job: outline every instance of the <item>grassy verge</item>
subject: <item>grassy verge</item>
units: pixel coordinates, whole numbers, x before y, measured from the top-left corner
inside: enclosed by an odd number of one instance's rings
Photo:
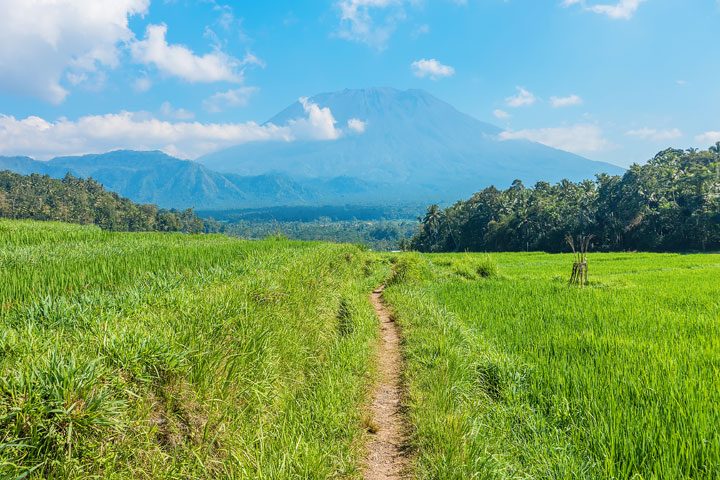
[[[385,274],[357,247],[282,241],[242,242],[219,236],[105,233],[97,229],[56,224],[0,221],[0,478],[297,478],[358,477],[362,448],[362,406],[366,399],[377,325],[366,294]]]
[[[386,294],[403,329],[407,362],[407,378],[418,478],[458,479],[479,478],[718,478],[720,474],[720,325],[720,255],[693,255],[599,254],[590,256],[591,286],[581,289],[566,286],[571,264],[570,256],[538,254],[498,254],[489,259],[482,255],[419,255],[399,257],[399,271]]]

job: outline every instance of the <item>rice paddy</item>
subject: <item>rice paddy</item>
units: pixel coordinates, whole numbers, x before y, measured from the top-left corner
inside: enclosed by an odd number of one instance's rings
[[[382,269],[368,269],[364,252],[357,247],[272,240],[248,243],[219,236],[107,233],[94,228],[45,223],[0,221],[0,372],[0,478],[325,478],[330,476],[359,477],[364,432],[362,408],[373,367],[370,360],[376,337],[375,320],[366,293],[381,281]]]
[[[361,478],[369,431],[384,427],[369,424],[367,409],[375,377],[378,324],[367,295],[385,281],[385,303],[392,309],[403,338],[405,406],[402,412],[410,432],[408,455],[413,478],[440,479],[614,478],[619,479],[714,479],[720,475],[720,255],[589,254],[589,286],[568,286],[573,256],[536,253],[478,254],[377,254],[352,245],[297,242],[276,238],[249,242],[213,235],[108,233],[93,227],[0,220],[0,478]]]
[[[418,478],[543,478],[692,479],[720,477],[720,255],[589,254],[590,285],[584,288],[568,286],[573,256],[536,253],[485,255],[464,254],[415,256],[400,259],[406,281],[392,285],[386,293],[404,333],[406,343],[408,398]],[[474,273],[487,262],[496,262],[497,274],[484,277]]]

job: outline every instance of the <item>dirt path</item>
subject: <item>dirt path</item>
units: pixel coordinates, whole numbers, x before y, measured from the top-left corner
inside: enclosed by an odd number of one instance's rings
[[[385,286],[381,286],[371,294],[371,301],[381,325],[381,341],[378,354],[378,382],[375,389],[371,406],[372,423],[371,438],[367,447],[368,451],[364,472],[364,479],[370,480],[407,478],[408,461],[406,448],[408,427],[401,411],[402,403],[402,361],[399,330],[384,303],[382,295]]]

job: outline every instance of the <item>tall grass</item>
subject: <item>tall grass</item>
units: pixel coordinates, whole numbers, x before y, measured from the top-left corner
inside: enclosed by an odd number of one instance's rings
[[[589,255],[590,287],[582,289],[566,286],[572,259],[565,255],[527,254],[500,254],[491,256],[498,265],[499,277],[468,280],[463,272],[473,271],[472,263],[487,257],[471,255],[444,255],[419,257],[432,274],[423,281],[393,284],[386,292],[405,334],[409,396],[418,478],[659,478],[720,478],[720,286],[720,255],[660,255],[638,254]]]
[[[94,228],[0,220],[0,478],[297,478],[358,477],[362,454],[363,416],[377,326],[366,293],[382,279],[383,270],[369,265],[366,254],[356,247],[272,240],[247,243],[219,236],[107,233]]]
[[[490,478],[720,478],[720,300],[720,255],[589,255],[590,283],[584,290],[567,286],[571,256],[538,254],[470,254],[377,256],[352,246],[287,241],[281,238],[247,243],[219,236],[108,233],[95,228],[46,223],[0,221],[0,478],[359,478],[363,455],[364,411],[372,375],[378,323],[366,298],[371,288],[388,279],[387,297],[402,328],[416,477],[441,479]]]

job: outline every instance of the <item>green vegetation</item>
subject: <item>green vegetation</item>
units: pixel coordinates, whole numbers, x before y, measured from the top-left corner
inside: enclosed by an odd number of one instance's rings
[[[412,425],[417,477],[439,479],[604,478],[712,479],[720,477],[720,306],[720,255],[632,254],[589,254],[590,284],[585,289],[567,285],[574,257],[539,253],[502,253],[489,256],[477,254],[403,255],[396,258],[395,274],[386,294],[405,336],[409,418]]]
[[[486,251],[563,251],[565,235],[594,235],[594,250],[613,251],[711,251],[720,249],[720,143],[706,151],[668,149],[661,152],[646,164],[633,166],[622,176],[599,175],[596,181],[587,180],[579,183],[563,181],[556,185],[540,182],[528,189],[518,179],[505,191],[490,187],[444,210],[435,205],[429,207],[422,221],[421,230],[404,248],[427,252]]]
[[[412,430],[412,461],[417,479],[618,478],[708,479],[720,477],[720,301],[720,255],[589,253],[589,284],[584,288],[567,285],[574,256],[537,253],[470,254],[372,253],[357,246],[289,241],[277,236],[263,241],[243,241],[220,235],[109,232],[98,227],[0,219],[0,478],[360,478],[367,429],[379,428],[366,416],[379,328],[367,294],[385,280],[385,297],[402,329],[407,393],[407,418]]]
[[[91,179],[80,179],[68,174],[62,180],[54,179],[46,175],[33,174],[25,176],[7,171],[0,171],[0,218],[44,220],[51,220],[82,224],[94,224],[111,231],[153,231],[199,233],[205,229],[204,223],[190,210],[179,211],[159,209],[153,205],[140,205],[105,190],[102,185]]]
[[[411,205],[388,207],[353,205],[338,206],[294,206],[218,211],[198,211],[198,215],[204,218],[208,229],[237,237],[251,239],[261,239],[271,235],[282,235],[294,240],[324,241],[362,244],[378,251],[399,250],[402,243],[406,242],[417,230],[417,215],[422,211],[422,207]]]
[[[252,208],[229,210],[198,210],[198,215],[204,218],[212,218],[221,222],[233,223],[242,221],[251,222],[310,222],[323,220],[328,221],[372,221],[416,219],[423,210],[422,204],[409,204],[393,206],[339,205],[315,206],[283,206],[260,208]]]
[[[268,478],[358,477],[363,441],[363,410],[376,335],[376,322],[366,295],[385,275],[359,247],[272,240],[248,243],[221,236],[113,233],[94,227],[0,220],[0,445],[0,478]]]
[[[294,240],[321,241],[361,244],[378,251],[390,251],[400,249],[400,244],[410,238],[417,228],[417,222],[408,220],[364,221],[335,221],[328,219],[318,219],[320,220],[303,222],[299,221],[284,222],[266,221],[241,221],[220,225],[219,231],[228,235],[249,239],[261,239],[273,235],[282,235]]]

